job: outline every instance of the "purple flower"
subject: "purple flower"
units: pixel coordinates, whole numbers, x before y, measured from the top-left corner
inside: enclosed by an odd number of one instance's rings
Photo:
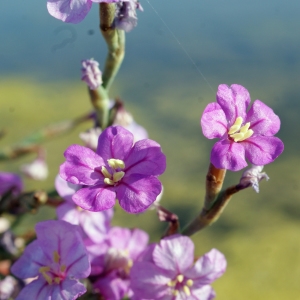
[[[137,24],[137,20],[136,9],[143,11],[143,9],[139,2],[136,0],[127,0],[117,3],[117,9],[115,18],[114,22],[116,28],[121,29],[127,32],[131,31]]]
[[[99,68],[99,63],[93,59],[88,59],[90,60],[83,60],[82,63],[82,67],[81,72],[82,70],[82,75],[81,80],[86,82],[90,89],[93,90],[97,89],[102,83],[102,74]]]
[[[138,229],[134,229],[130,230],[126,228],[112,227],[108,234],[108,239],[107,243],[108,247],[105,252],[99,256],[91,257],[92,271],[94,271],[102,265],[101,272],[94,284],[94,289],[100,293],[106,300],[117,300],[122,299],[126,294],[129,298],[132,293],[129,287],[130,281],[130,270],[139,256],[145,249],[148,243],[149,238],[147,233]],[[100,252],[104,245],[99,245],[99,251],[94,251],[95,253]]]
[[[34,300],[47,299],[59,300],[66,299],[72,300],[77,298],[86,292],[84,285],[77,280],[88,277],[90,273],[90,265],[87,253],[80,234],[75,226],[63,221],[48,220],[37,224],[35,228],[37,235],[37,239],[27,246],[23,254],[14,264],[11,269],[12,273],[16,276],[23,279],[38,277],[25,287],[18,296],[16,300],[30,299]]]
[[[259,100],[255,100],[251,108],[247,111],[251,100],[249,93],[243,86],[234,84],[229,87],[224,84],[218,86],[217,97],[217,103],[209,103],[205,109],[202,116],[201,121],[202,130],[205,137],[209,139],[217,138],[221,139],[213,146],[210,161],[216,168],[237,171],[247,166],[246,157],[253,165],[265,165],[274,161],[282,152],[284,148],[282,141],[278,138],[273,136],[279,131],[280,125],[280,119],[271,109]]]
[[[56,18],[68,23],[73,23],[75,24],[81,22],[86,16],[90,10],[93,2],[96,3],[116,3],[121,1],[119,0],[47,0],[47,7],[49,14]]]
[[[110,127],[103,131],[99,138],[98,145],[96,153],[90,149],[79,145],[71,145],[64,153],[66,161],[60,168],[60,174],[63,179],[74,184],[86,185],[73,195],[72,199],[79,206],[86,210],[97,211],[105,210],[113,207],[117,198],[122,208],[129,213],[138,213],[144,211],[154,202],[161,191],[162,186],[157,176],[162,174],[166,167],[166,159],[158,143],[149,139],[141,140],[133,144],[134,137],[129,131],[120,126]]]
[[[55,182],[55,186],[57,191],[60,196],[66,200],[66,202],[58,206],[56,210],[57,215],[59,220],[63,220],[70,223],[74,225],[79,225],[80,230],[82,234],[83,239],[91,239],[94,243],[99,243],[106,239],[106,236],[110,227],[110,222],[112,218],[113,214],[113,209],[111,209],[99,212],[93,212],[84,210],[77,206],[72,199],[72,195],[82,186],[78,185],[74,185],[64,180],[59,176],[57,176]]]
[[[178,300],[193,299],[197,299],[206,300],[214,298],[215,294],[210,284],[224,273],[226,268],[226,261],[224,256],[218,250],[214,249],[204,255],[194,262],[194,247],[193,243],[189,237],[177,235],[173,235],[162,240],[155,246],[151,245],[148,252],[144,253],[143,260],[135,263],[131,270],[131,285],[134,295],[134,299]]]
[[[14,196],[18,196],[21,192],[23,188],[23,185],[22,180],[17,174],[2,172],[0,172],[0,197],[6,193],[10,191],[12,191],[12,193]]]

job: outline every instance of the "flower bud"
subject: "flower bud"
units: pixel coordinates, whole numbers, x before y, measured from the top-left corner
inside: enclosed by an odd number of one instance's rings
[[[81,72],[82,70],[82,75],[81,80],[85,81],[91,90],[94,90],[98,88],[102,83],[102,74],[99,68],[99,63],[93,59],[88,59],[90,60],[83,60],[82,63],[82,67]]]
[[[37,180],[45,180],[48,176],[48,167],[44,159],[45,158],[37,158],[32,162],[28,164],[25,164],[21,166],[21,171],[27,176],[32,179]]]
[[[257,166],[253,165],[250,169],[245,170],[240,180],[240,186],[244,188],[246,188],[250,186],[252,186],[254,190],[258,193],[259,191],[259,182],[263,179],[269,180],[269,178],[267,174],[263,172],[261,172],[263,168],[263,166]]]

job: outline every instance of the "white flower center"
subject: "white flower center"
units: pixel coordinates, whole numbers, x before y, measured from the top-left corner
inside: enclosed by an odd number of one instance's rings
[[[229,136],[236,142],[243,141],[252,136],[254,132],[252,131],[254,130],[249,129],[250,125],[250,122],[247,123],[243,126],[241,126],[243,122],[243,118],[238,116],[235,122],[230,128],[228,132]]]
[[[113,171],[112,173],[109,172],[106,167],[102,166],[101,171],[104,177],[104,182],[109,185],[114,185],[124,177],[125,173],[126,172],[121,171],[117,171],[117,169],[121,170],[125,168],[125,164],[124,161],[117,159],[108,159],[108,164]]]
[[[180,290],[184,290],[183,291],[187,296],[191,296],[190,287],[193,286],[193,282],[194,283],[192,279],[189,279],[185,278],[182,274],[178,274],[175,279],[167,283],[167,284],[171,289],[172,287],[172,293],[175,297],[176,296],[178,295]]]

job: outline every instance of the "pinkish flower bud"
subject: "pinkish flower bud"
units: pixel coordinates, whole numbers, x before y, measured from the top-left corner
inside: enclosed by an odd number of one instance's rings
[[[267,174],[263,172],[261,172],[263,168],[263,166],[257,166],[253,165],[251,168],[245,171],[244,172],[240,180],[240,185],[244,188],[248,188],[246,187],[252,186],[254,190],[258,193],[259,191],[259,182],[263,179],[269,180],[269,178]]]
[[[123,108],[117,112],[113,126],[114,125],[119,125],[130,131],[134,136],[134,142],[148,138],[148,134],[145,128],[135,122],[132,115],[127,111]]]
[[[95,90],[96,89],[102,84],[102,74],[99,68],[99,63],[96,61],[92,59],[88,60],[83,60],[82,63],[82,67],[81,72],[82,70],[82,75],[81,80],[85,81],[91,90]]]
[[[37,158],[32,162],[28,164],[25,164],[21,166],[21,171],[27,176],[32,179],[37,180],[45,180],[48,176],[48,167],[44,159],[42,158]]]
[[[92,128],[86,131],[79,134],[80,139],[84,142],[87,147],[93,150],[96,150],[98,142],[99,137],[102,131],[101,128],[97,127],[96,128]]]

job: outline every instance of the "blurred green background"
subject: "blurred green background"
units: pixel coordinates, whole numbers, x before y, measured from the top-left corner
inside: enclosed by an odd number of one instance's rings
[[[150,137],[160,143],[167,158],[167,171],[161,178],[164,186],[163,205],[178,215],[183,226],[201,209],[203,199],[205,176],[209,161],[209,153],[214,141],[205,140],[198,122],[207,103],[214,101],[218,83],[240,83],[249,90],[252,100],[259,99],[274,109],[281,119],[283,125],[278,135],[285,143],[284,153],[273,163],[264,168],[271,180],[261,183],[259,195],[249,189],[236,194],[218,222],[193,237],[196,247],[196,254],[200,255],[214,247],[224,253],[228,262],[227,273],[214,284],[218,299],[224,300],[257,299],[299,299],[300,254],[299,151],[300,142],[299,123],[300,104],[299,97],[300,46],[299,25],[300,2],[296,0],[287,1],[203,0],[162,0],[141,0],[145,12],[138,13],[139,19],[138,27],[128,34],[125,60],[111,92],[111,97],[120,96],[137,122],[147,128]],[[95,3],[87,18],[78,25],[65,24],[49,16],[46,9],[46,1],[33,0],[29,3],[19,0],[0,3],[0,128],[7,129],[7,134],[0,142],[1,147],[12,144],[39,128],[54,122],[76,117],[91,109],[85,84],[80,81],[80,59],[94,57],[102,66],[106,55],[106,47],[98,30],[97,7]],[[50,173],[49,179],[44,182],[35,182],[25,179],[26,189],[51,188],[59,166],[63,161],[63,152],[70,143],[81,143],[78,137],[79,132],[88,129],[92,124],[86,123],[67,135],[45,142]],[[139,227],[150,232],[152,242],[157,240],[165,228],[164,224],[159,223],[154,210],[137,216],[126,214],[117,206],[114,224],[124,226]],[[18,232],[31,226],[38,220],[55,217],[54,209],[41,209],[37,215],[26,216]],[[0,171],[19,172],[20,164],[31,161],[34,155],[13,161],[1,162]],[[242,172],[229,172],[226,178],[226,185],[236,184]],[[183,49],[181,44],[204,76],[200,74]]]

